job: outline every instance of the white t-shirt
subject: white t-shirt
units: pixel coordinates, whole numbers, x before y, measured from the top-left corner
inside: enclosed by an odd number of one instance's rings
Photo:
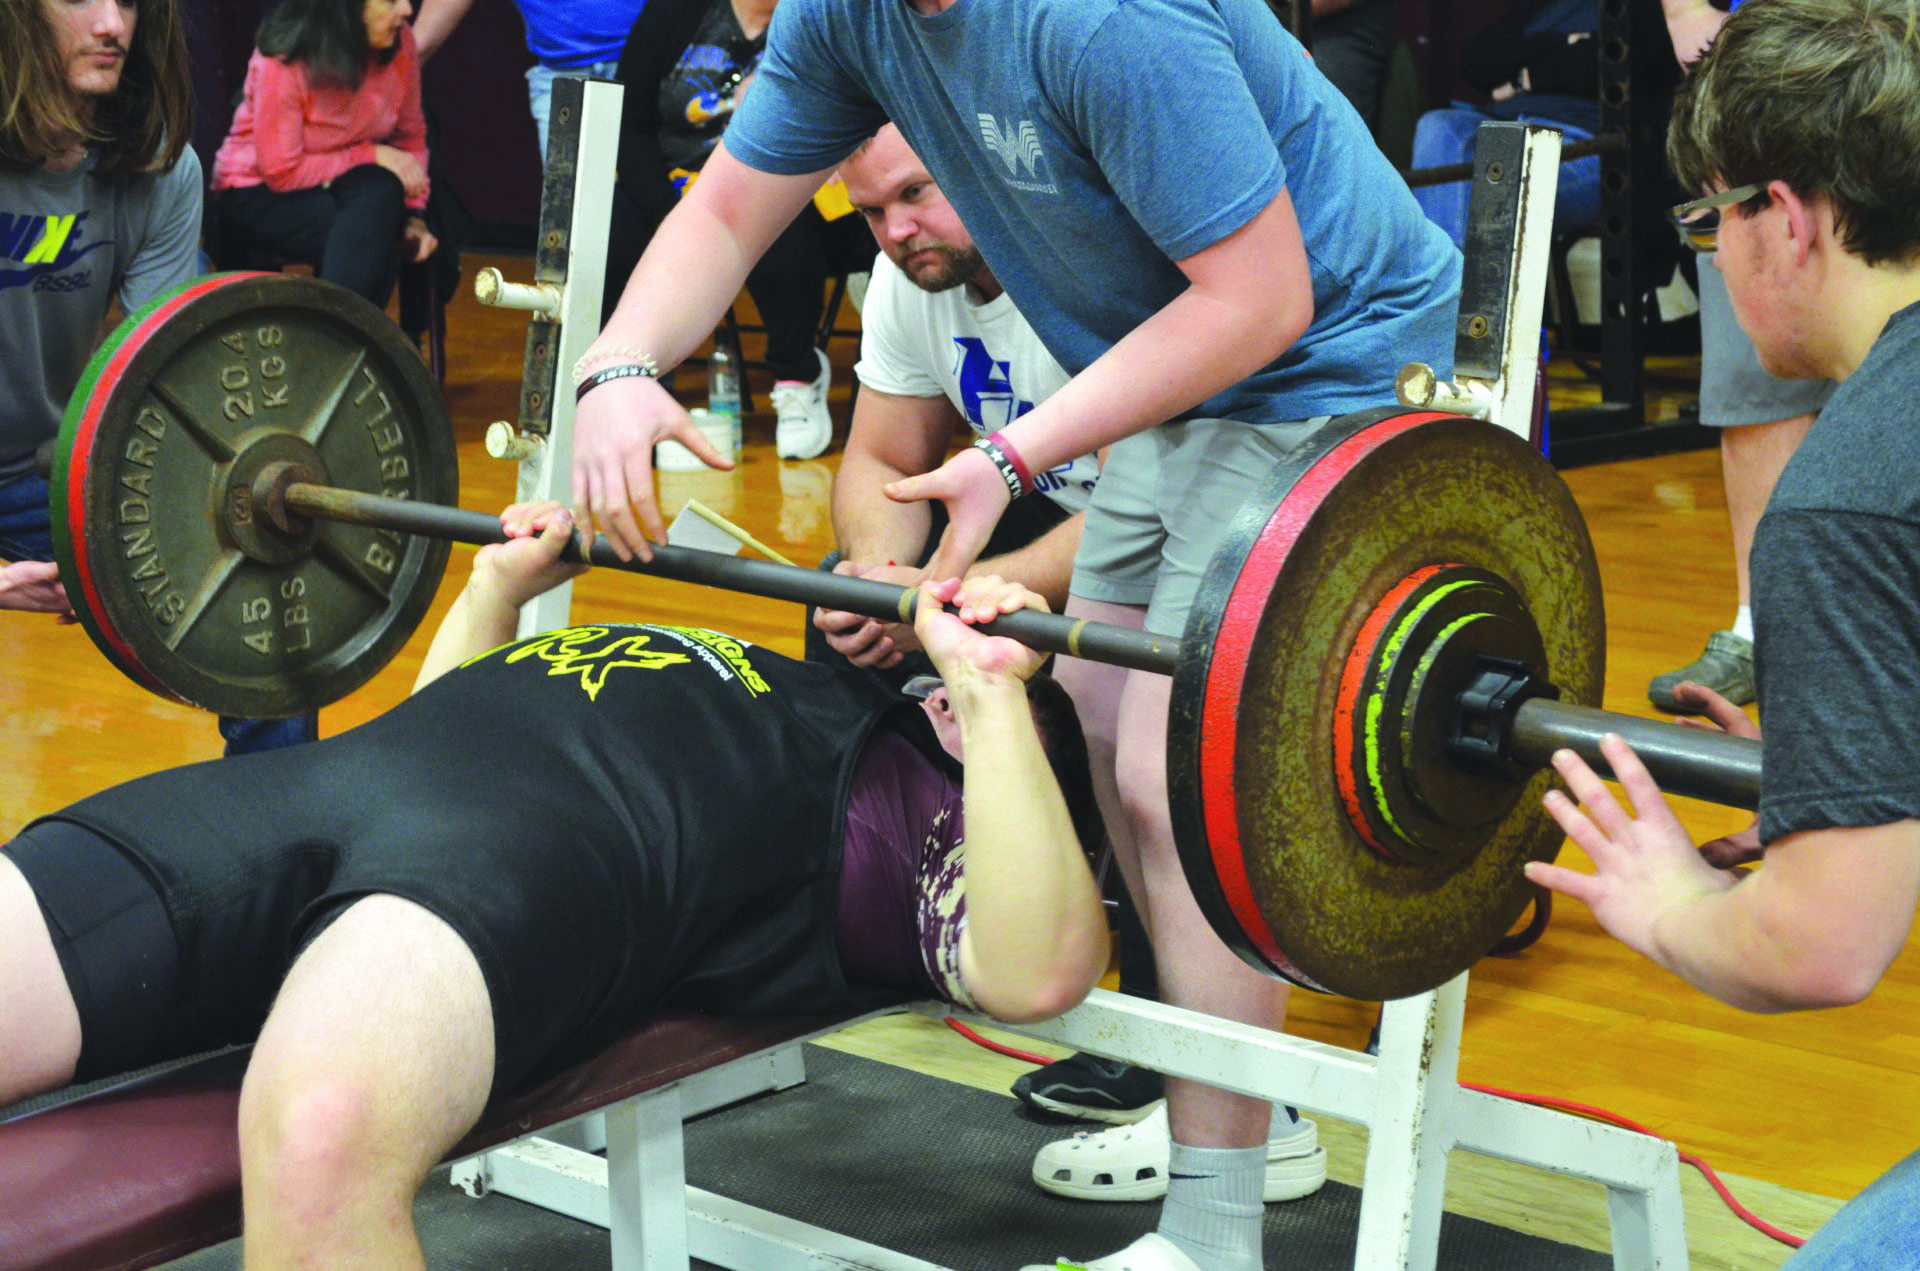
[[[980,436],[1000,430],[1060,389],[1069,379],[1004,292],[990,302],[975,303],[965,285],[931,295],[912,283],[883,253],[877,257],[861,312],[862,346],[855,372],[863,386],[894,396],[924,398],[945,395]],[[1086,455],[1034,476],[1037,489],[1071,513],[1085,510],[1100,472],[1095,456]]]

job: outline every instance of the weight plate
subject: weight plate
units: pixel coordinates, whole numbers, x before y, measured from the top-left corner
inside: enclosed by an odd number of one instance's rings
[[[270,534],[252,519],[251,472],[268,461],[297,459],[321,481],[357,490],[447,504],[458,498],[457,460],[444,402],[417,352],[385,314],[338,286],[289,274],[229,274],[190,283],[129,318],[91,362],[67,410],[52,484],[55,549],[83,626],[114,663],[160,694],[222,714],[265,719],[302,714],[354,690],[389,660],[427,612],[449,553],[445,542],[335,523],[289,535]]]
[[[1402,997],[1437,987],[1488,952],[1520,915],[1532,893],[1520,865],[1554,855],[1563,837],[1538,804],[1552,774],[1538,772],[1476,850],[1424,865],[1388,859],[1360,838],[1340,793],[1334,749],[1342,672],[1364,626],[1393,588],[1430,564],[1457,564],[1487,571],[1512,587],[1539,632],[1550,678],[1569,702],[1597,704],[1602,684],[1604,622],[1598,574],[1584,522],[1558,474],[1523,440],[1487,423],[1439,414],[1382,410],[1337,419],[1275,473],[1268,496],[1242,511],[1201,586],[1180,647],[1192,651],[1175,674],[1168,760],[1170,797],[1181,860],[1203,910],[1227,944],[1254,966],[1306,986],[1367,1000]]]

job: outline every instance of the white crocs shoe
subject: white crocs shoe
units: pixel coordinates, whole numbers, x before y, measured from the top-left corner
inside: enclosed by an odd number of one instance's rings
[[[815,458],[827,450],[833,440],[833,426],[827,399],[831,378],[831,366],[825,354],[815,349],[821,372],[812,383],[788,382],[777,383],[769,394],[776,413],[776,453],[782,459],[805,460]]]
[[[1084,1263],[1061,1258],[1050,1264],[1030,1264],[1021,1271],[1202,1271],[1198,1264],[1166,1238],[1156,1233],[1148,1233],[1118,1252]]]
[[[1070,1198],[1100,1201],[1133,1201],[1159,1199],[1166,1194],[1171,1142],[1165,1101],[1136,1124],[1083,1133],[1045,1145],[1037,1152],[1031,1172],[1035,1184],[1045,1191]],[[1326,1179],[1326,1152],[1317,1144],[1317,1127],[1311,1119],[1301,1118],[1288,1136],[1268,1141],[1262,1200],[1269,1202],[1296,1199],[1318,1191]]]

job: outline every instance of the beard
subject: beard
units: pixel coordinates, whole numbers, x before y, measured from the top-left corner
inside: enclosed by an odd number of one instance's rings
[[[939,293],[965,283],[985,268],[984,260],[977,248],[970,246],[961,250],[941,241],[919,246],[910,246],[894,257],[895,262],[915,285],[928,293]],[[911,268],[903,262],[928,251],[936,257],[935,262]]]

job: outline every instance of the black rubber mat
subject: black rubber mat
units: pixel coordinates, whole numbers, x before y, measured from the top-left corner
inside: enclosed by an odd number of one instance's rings
[[[798,1088],[711,1114],[687,1127],[687,1175],[694,1186],[963,1271],[1006,1271],[1059,1256],[1089,1258],[1113,1251],[1154,1226],[1159,1205],[1073,1202],[1041,1193],[1028,1179],[1032,1154],[1063,1128],[1026,1119],[1014,1100],[811,1045],[805,1049],[809,1080]],[[502,1197],[473,1200],[447,1184],[444,1169],[428,1182],[415,1208],[429,1267],[439,1271],[606,1268],[610,1245],[604,1232]],[[1331,1183],[1314,1196],[1266,1207],[1265,1261],[1272,1271],[1352,1267],[1357,1230],[1359,1190]],[[1439,1266],[1478,1271],[1607,1271],[1611,1257],[1450,1214],[1442,1224]],[[168,1264],[179,1271],[222,1271],[239,1266],[237,1242]]]

